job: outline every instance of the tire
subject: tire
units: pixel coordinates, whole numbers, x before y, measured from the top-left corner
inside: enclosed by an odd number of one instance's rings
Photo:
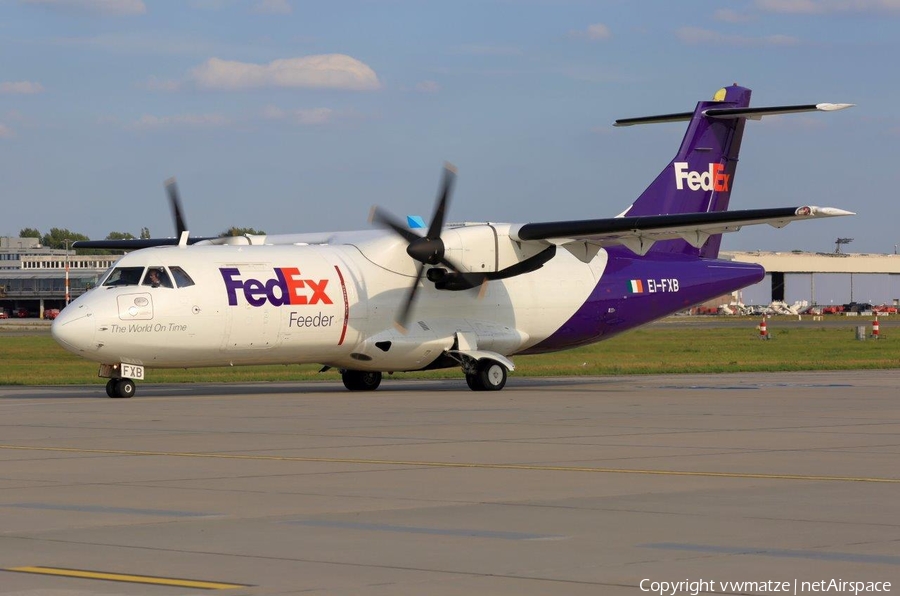
[[[358,371],[347,370],[342,373],[342,380],[346,388],[351,391],[373,391],[378,388],[382,380],[382,372]]]
[[[469,388],[473,391],[483,391],[484,387],[481,383],[480,376],[476,373],[472,373],[470,374],[466,374],[466,381]]]
[[[117,397],[116,388],[117,379],[109,379],[106,385],[106,392],[109,398],[113,398]]]
[[[116,383],[115,390],[116,388],[116,397],[125,398],[130,398],[134,395],[136,388],[134,381],[126,378],[127,379],[119,379]]]
[[[478,379],[484,391],[499,391],[504,387],[507,380],[507,369],[501,364],[495,361],[489,360],[484,360],[479,365],[479,369],[477,373]]]

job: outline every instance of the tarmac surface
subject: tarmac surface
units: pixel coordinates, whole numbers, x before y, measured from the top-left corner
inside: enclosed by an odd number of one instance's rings
[[[0,594],[67,596],[94,594],[293,594],[416,595],[647,594],[663,590],[650,582],[713,581],[703,593],[773,593],[774,582],[797,582],[797,593],[816,593],[802,581],[891,582],[891,593],[900,589],[900,371],[511,380],[501,393],[470,392],[463,381],[386,381],[376,393],[351,393],[334,383],[210,385],[140,385],[134,399],[108,399],[102,387],[0,387]],[[685,586],[664,593],[689,594]]]

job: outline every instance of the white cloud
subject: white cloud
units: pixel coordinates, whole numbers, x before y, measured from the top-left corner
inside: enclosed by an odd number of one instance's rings
[[[330,122],[334,115],[334,110],[330,108],[314,108],[312,109],[299,109],[294,112],[294,118],[297,123],[302,124],[324,124]]]
[[[288,14],[292,13],[292,5],[286,0],[257,0],[253,7],[253,12],[261,14]]]
[[[433,94],[438,92],[441,87],[437,82],[430,80],[426,80],[416,84],[415,89],[420,92]]]
[[[595,23],[590,25],[584,30],[573,30],[569,32],[569,37],[594,41],[602,41],[610,38],[612,34],[608,26],[602,23]]]
[[[713,18],[718,21],[733,23],[741,23],[750,21],[753,19],[750,15],[730,9],[722,8],[724,9],[718,9],[714,11]]]
[[[600,23],[596,23],[590,25],[587,30],[587,34],[590,39],[595,40],[608,39],[611,35],[609,28],[604,24]]]
[[[705,44],[739,46],[790,46],[799,44],[799,38],[783,35],[775,35],[760,37],[752,37],[737,35],[731,35],[696,27],[684,27],[676,30],[676,35],[680,41],[693,45]]]
[[[340,54],[327,54],[275,60],[267,64],[257,64],[212,58],[192,71],[190,76],[200,88],[230,90],[273,87],[288,88],[320,88],[354,90],[371,90],[380,88],[381,84],[373,70],[364,63],[349,56]]]
[[[286,110],[270,105],[263,108],[263,117],[272,120],[288,120],[301,125],[319,125],[331,123],[338,115],[336,111],[330,108],[311,108],[290,110]]]
[[[142,14],[146,13],[146,6],[142,0],[23,0],[27,4],[49,7],[47,8],[70,10],[113,16],[126,16]]]
[[[157,116],[145,114],[139,119],[125,127],[131,130],[153,130],[165,128],[216,128],[226,126],[230,124],[231,120],[224,115],[212,113],[205,114],[185,114],[169,116]]]
[[[900,12],[900,0],[756,0],[756,5],[759,9],[770,12],[797,14],[819,14],[845,12],[860,13]]]
[[[18,81],[14,82],[4,82],[0,83],[0,94],[35,94],[43,92],[44,90],[43,86],[39,83],[28,81]]]
[[[0,139],[7,138],[12,138],[14,135],[14,131],[4,124],[0,123]]]

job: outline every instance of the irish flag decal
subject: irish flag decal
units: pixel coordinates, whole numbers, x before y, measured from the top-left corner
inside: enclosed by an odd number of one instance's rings
[[[630,280],[630,284],[632,293],[644,293],[644,285],[642,280]]]

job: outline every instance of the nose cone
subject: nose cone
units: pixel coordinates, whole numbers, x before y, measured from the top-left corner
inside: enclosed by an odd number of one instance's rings
[[[97,349],[94,342],[95,328],[95,321],[90,308],[83,304],[74,303],[63,309],[51,325],[51,333],[54,339],[64,348],[77,354],[83,355],[85,351]]]

